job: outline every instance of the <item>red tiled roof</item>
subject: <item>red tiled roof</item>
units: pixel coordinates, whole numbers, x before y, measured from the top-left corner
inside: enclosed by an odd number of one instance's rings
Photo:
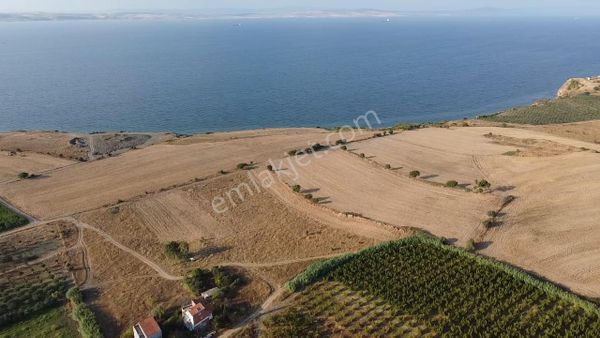
[[[151,337],[161,332],[161,330],[158,324],[153,317],[151,317],[143,320],[138,323],[146,336],[150,336]]]
[[[192,302],[192,306],[189,311],[193,318],[195,324],[200,322],[211,316],[213,311],[213,307],[208,303],[201,299]]]

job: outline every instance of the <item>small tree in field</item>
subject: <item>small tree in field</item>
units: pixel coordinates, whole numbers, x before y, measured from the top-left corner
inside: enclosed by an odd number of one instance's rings
[[[414,170],[409,173],[409,176],[412,178],[416,178],[420,176],[421,174],[418,170]]]
[[[18,177],[21,179],[25,179],[29,177],[29,173],[25,172],[22,172],[18,174]]]
[[[292,189],[294,192],[299,193],[301,190],[301,186],[296,184],[296,185],[293,186]]]

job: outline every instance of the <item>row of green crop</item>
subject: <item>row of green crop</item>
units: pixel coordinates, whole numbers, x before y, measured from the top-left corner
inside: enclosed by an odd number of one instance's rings
[[[54,279],[49,279],[41,282],[29,284],[23,282],[19,284],[15,284],[5,283],[0,286],[0,326],[1,326],[21,320],[44,309],[59,305],[64,299],[64,294],[68,286],[68,282],[64,280]]]
[[[81,292],[77,287],[72,287],[66,294],[73,308],[73,317],[78,323],[80,333],[86,338],[102,338],[103,336],[94,314],[90,309],[83,301],[83,296]]]
[[[590,96],[582,95],[580,96],[557,99],[530,106],[514,108],[511,110],[498,114],[479,117],[482,119],[498,122],[539,125],[550,124],[567,123],[583,121],[600,119],[600,96]]]
[[[354,289],[371,293],[423,320],[429,321],[436,331],[448,336],[495,336],[500,334],[534,336],[539,335],[560,336],[564,335],[585,336],[600,336],[600,318],[598,309],[592,304],[503,264],[468,253],[460,249],[443,245],[440,241],[421,237],[413,237],[396,242],[388,243],[355,255],[328,273],[328,278],[341,282]]]
[[[28,224],[28,220],[22,216],[17,214],[0,203],[0,232],[2,232],[15,228]]]

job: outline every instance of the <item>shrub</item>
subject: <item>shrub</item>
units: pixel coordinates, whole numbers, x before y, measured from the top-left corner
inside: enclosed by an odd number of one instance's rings
[[[18,174],[18,177],[21,179],[25,179],[29,177],[30,176],[29,173],[25,172],[22,172]]]
[[[304,195],[305,198],[309,200],[312,200],[313,199],[313,195],[309,193],[309,194]]]
[[[299,150],[291,150],[286,153],[290,156],[293,156],[297,155],[298,151]]]
[[[409,174],[410,177],[412,178],[416,178],[420,176],[422,174],[419,171],[415,170],[413,172],[412,170]]]
[[[391,129],[387,132],[391,135],[395,134],[394,133],[394,130],[392,129]]]
[[[481,180],[476,180],[476,183],[477,187],[484,189],[487,189],[491,187],[491,185],[487,180],[483,179]]]
[[[219,174],[224,175],[228,173],[224,170],[220,170],[219,173]]]
[[[197,296],[201,294],[204,291],[214,287],[213,276],[211,272],[206,270],[200,269],[195,269],[184,278],[184,286],[192,293]]]
[[[454,180],[449,180],[451,181],[447,181],[446,184],[447,187],[453,188],[458,186],[458,182]]]
[[[294,192],[299,193],[301,190],[301,186],[296,184],[296,185],[293,186],[292,189]]]
[[[83,302],[83,296],[79,288],[77,287],[72,287],[66,292],[66,297],[69,301],[75,305]]]
[[[312,198],[309,200],[313,203],[318,204],[320,203],[320,199],[318,198]]]
[[[362,158],[365,158],[367,156],[363,153],[361,153],[358,155]]]
[[[93,313],[86,305],[82,303],[75,306],[73,315],[79,324],[80,331],[85,338],[101,338],[102,334],[99,326]]]
[[[474,239],[469,239],[466,244],[466,245],[465,249],[470,252],[476,251],[475,250],[475,243]]]
[[[391,169],[392,168],[390,164],[386,164],[385,167],[387,169]]]
[[[346,147],[345,145],[340,148],[343,150],[347,150],[347,145]]]
[[[273,171],[273,166],[271,165],[267,165],[267,170],[269,171]]]
[[[165,310],[163,306],[159,304],[152,309],[151,314],[154,317],[159,320],[159,321],[163,319],[165,315]]]
[[[488,219],[484,221],[483,220],[482,224],[486,229],[490,229],[490,228],[494,227],[495,223],[493,219]]]
[[[345,139],[338,139],[340,140],[336,140],[335,144],[338,145],[343,145],[347,143],[347,140]]]
[[[491,210],[487,212],[487,215],[492,218],[498,217],[497,216],[498,213],[496,211],[492,210]]]
[[[168,256],[181,259],[186,259],[189,254],[189,245],[187,242],[183,241],[178,242],[174,241],[170,241],[172,242],[168,242],[165,246],[165,252]]]
[[[249,166],[248,165],[247,163],[246,163],[238,163],[236,167],[238,168],[236,169],[244,169]]]

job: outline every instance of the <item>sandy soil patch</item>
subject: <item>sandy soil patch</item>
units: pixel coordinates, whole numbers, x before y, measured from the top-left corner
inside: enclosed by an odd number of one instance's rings
[[[8,151],[2,151],[0,154],[0,182],[17,179],[17,175],[22,172],[40,174],[46,171],[66,166],[75,163],[75,162],[66,159],[62,159],[42,154],[27,152],[12,153]]]
[[[21,150],[27,152],[32,152],[70,159],[77,160],[81,158],[87,158],[89,148],[71,144],[70,141],[74,139],[77,135],[67,133],[59,132],[27,131],[29,132],[16,132],[0,133],[0,150],[9,151],[16,151]]]
[[[45,219],[72,214],[77,212],[94,209],[104,205],[116,203],[118,199],[126,200],[135,196],[165,188],[199,178],[215,175],[221,170],[234,170],[239,162],[254,162],[262,165],[271,158],[281,158],[286,151],[308,146],[307,144],[322,140],[327,135],[327,131],[316,131],[309,130],[305,133],[299,133],[270,135],[224,141],[204,142],[185,145],[156,145],[144,149],[128,152],[120,156],[68,167],[54,172],[43,180],[16,182],[2,186],[2,195],[16,205],[30,213]]]

